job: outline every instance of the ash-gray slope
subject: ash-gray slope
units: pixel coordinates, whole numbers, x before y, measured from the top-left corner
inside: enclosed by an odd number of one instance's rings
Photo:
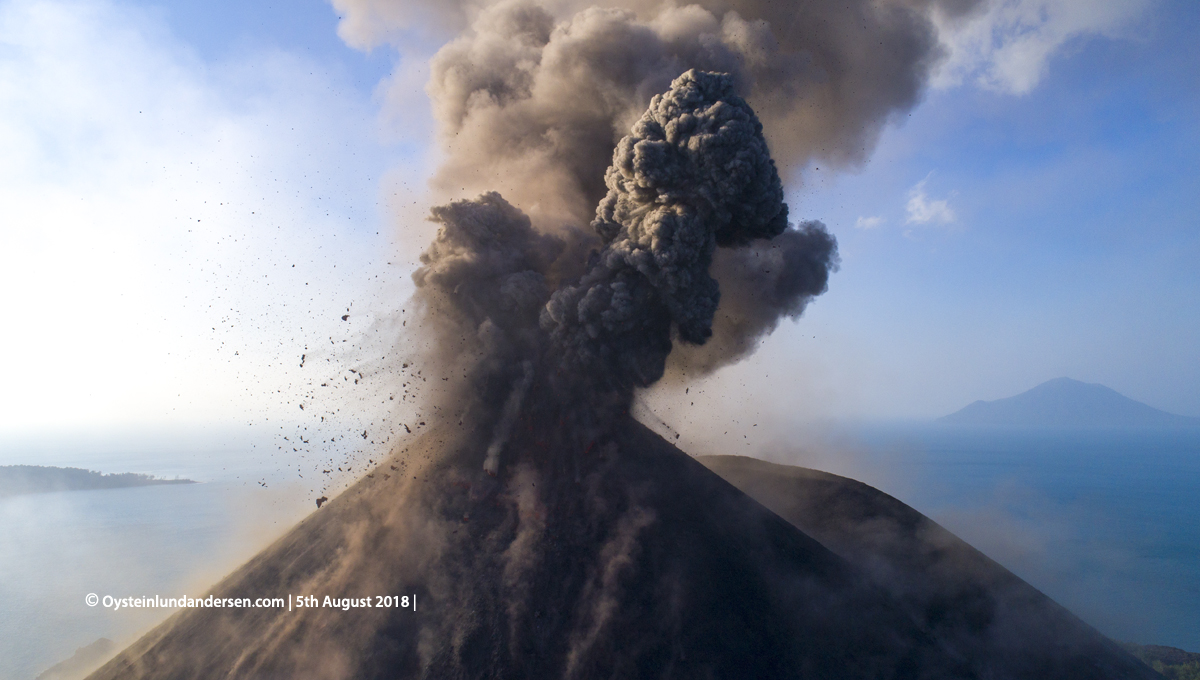
[[[187,678],[785,678],[958,678],[964,668],[896,602],[843,560],[630,418],[605,439],[581,476],[537,472],[535,462],[554,438],[542,428],[519,428],[510,445],[525,454],[494,479],[478,469],[451,465],[392,471],[388,463],[312,516],[213,589],[216,595],[270,597],[299,593],[340,597],[416,593],[418,612],[393,609],[192,609],[174,616],[92,675],[93,680],[141,678],[180,680]],[[430,433],[416,457],[456,444]]]

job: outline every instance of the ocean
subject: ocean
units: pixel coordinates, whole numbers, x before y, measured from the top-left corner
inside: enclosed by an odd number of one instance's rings
[[[818,463],[765,456],[859,478],[899,498],[934,519],[1104,632],[1119,640],[1169,645],[1200,652],[1200,432],[1022,432],[907,425],[858,428],[834,435],[842,455]],[[201,484],[39,494],[0,499],[0,668],[0,679],[27,680],[103,636],[125,644],[171,614],[165,610],[107,610],[85,604],[87,594],[173,597],[200,594],[313,509],[311,493],[290,467],[248,445],[129,447],[113,441],[101,448],[42,448],[33,455],[19,446],[0,446],[0,464],[70,465],[112,472],[132,471],[197,479]]]

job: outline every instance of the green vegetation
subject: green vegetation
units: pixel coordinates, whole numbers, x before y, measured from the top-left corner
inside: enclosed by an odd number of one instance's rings
[[[105,489],[168,484],[188,484],[196,482],[185,479],[163,479],[149,475],[133,473],[108,474],[76,468],[67,468],[21,465],[15,466],[0,466],[0,497],[4,497],[23,494],[59,491]]]
[[[1171,680],[1200,680],[1200,654],[1188,652],[1177,648],[1155,645],[1140,645],[1133,643],[1121,643],[1123,647],[1158,672]]]

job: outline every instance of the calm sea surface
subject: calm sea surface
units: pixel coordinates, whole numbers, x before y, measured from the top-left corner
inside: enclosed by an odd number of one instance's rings
[[[823,466],[867,481],[932,517],[1109,635],[1122,640],[1172,645],[1200,652],[1200,433],[1124,433],[1014,432],[923,427],[880,427],[854,432],[844,444],[855,449],[857,472]],[[235,450],[199,455],[129,454],[116,448],[98,453],[41,452],[34,461],[0,449],[0,464],[74,465],[112,472],[135,471],[205,480],[203,484],[29,495],[0,501],[0,679],[27,680],[101,636],[125,643],[170,614],[163,610],[112,611],[85,605],[85,595],[198,595],[309,511],[311,499],[268,462]]]

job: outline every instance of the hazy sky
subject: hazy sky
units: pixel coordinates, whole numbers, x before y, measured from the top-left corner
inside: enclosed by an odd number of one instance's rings
[[[0,352],[5,370],[0,402],[0,432],[242,421],[293,415],[300,354],[351,343],[376,313],[400,306],[421,238],[411,235],[425,180],[438,160],[423,86],[426,60],[444,38],[428,32],[364,54],[337,38],[338,16],[323,0],[277,2],[0,0]],[[810,167],[788,190],[794,219],[822,219],[841,241],[842,268],[799,323],[780,329],[753,359],[710,380],[702,393],[731,409],[771,408],[776,418],[919,418],[943,415],[973,400],[1003,398],[1060,375],[1104,384],[1159,408],[1200,417],[1200,70],[1200,6],[1180,0],[996,0],[987,12],[944,33],[949,57],[920,106],[891,124],[869,162],[861,168]]]

